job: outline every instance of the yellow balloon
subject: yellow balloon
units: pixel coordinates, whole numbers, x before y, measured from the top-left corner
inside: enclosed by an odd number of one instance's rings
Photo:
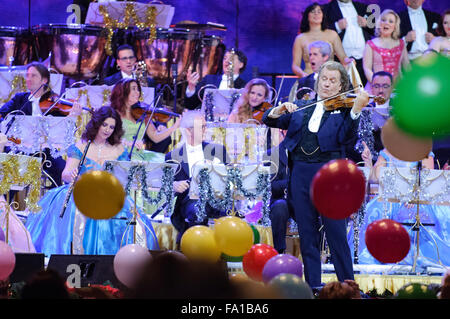
[[[190,259],[199,259],[211,262],[215,262],[220,258],[221,252],[217,245],[214,234],[213,230],[206,226],[199,225],[188,228],[184,233],[181,239],[180,248],[184,255]]]
[[[231,256],[241,256],[248,252],[248,251],[252,246],[254,241],[252,228],[243,220],[237,217],[231,216],[226,216],[215,220],[214,232],[217,243],[221,251],[225,254]]]
[[[125,192],[123,186],[115,176],[105,171],[91,171],[82,175],[74,185],[73,196],[76,207],[87,217],[94,219],[108,219],[114,217],[123,207],[125,199]]]

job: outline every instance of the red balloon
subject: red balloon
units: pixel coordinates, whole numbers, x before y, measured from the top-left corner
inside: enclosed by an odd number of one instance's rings
[[[310,196],[314,205],[319,212],[326,217],[339,220],[346,218],[357,211],[361,206],[365,197],[365,190],[366,182],[363,172],[357,167],[355,163],[350,160],[340,159],[333,160],[321,167],[319,171],[315,174],[310,187]]]
[[[254,244],[250,249],[243,257],[242,264],[243,262],[243,269],[247,276],[254,280],[258,281],[262,281],[262,272],[265,265],[267,261],[279,253],[271,246],[266,244]]]
[[[410,249],[410,238],[408,233],[404,227],[399,223],[390,219],[384,219],[373,222],[368,225],[365,235],[366,246],[371,255],[379,261],[383,263],[397,263],[404,259],[407,255]]]

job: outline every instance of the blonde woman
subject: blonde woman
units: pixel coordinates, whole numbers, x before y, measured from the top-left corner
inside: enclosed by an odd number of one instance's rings
[[[379,71],[385,71],[390,73],[393,75],[394,81],[401,73],[401,67],[408,68],[410,64],[409,61],[405,44],[403,40],[399,38],[400,32],[400,17],[393,10],[385,9],[376,22],[375,38],[371,40],[367,41],[363,59],[363,68],[368,82],[372,82],[372,78],[373,74]]]

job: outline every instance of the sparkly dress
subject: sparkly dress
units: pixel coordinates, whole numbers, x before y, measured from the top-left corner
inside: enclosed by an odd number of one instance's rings
[[[448,268],[450,265],[450,206],[432,205],[419,205],[419,212],[420,220],[422,224],[434,224],[434,226],[428,226],[420,227],[419,242],[419,256],[417,262],[417,267],[440,266],[439,261]],[[414,224],[417,210],[416,205],[409,209],[400,203],[395,203],[379,201],[379,196],[377,196],[367,203],[363,220],[359,229],[359,264],[382,264],[371,255],[366,246],[365,241],[365,233],[369,224],[378,220],[388,218],[396,221],[400,223],[409,223]],[[412,230],[412,226],[403,225],[410,235],[411,241],[411,247],[408,255],[398,264],[412,266],[414,261],[414,256],[417,250],[416,245],[417,232]],[[405,162],[394,158],[382,150],[379,155],[384,157],[388,167],[415,167],[418,162]],[[354,230],[352,224],[348,233],[348,240],[352,251],[354,251]]]
[[[134,242],[149,249],[158,249],[158,243],[151,222],[147,216],[138,212],[136,226],[132,226],[128,223],[133,219],[134,204],[130,196],[126,197],[123,209],[113,218],[106,220],[95,220],[86,217],[77,209],[72,195],[63,217],[59,218],[69,186],[68,184],[52,189],[45,194],[39,203],[42,210],[36,214],[30,213],[25,223],[37,252],[41,252],[48,256],[52,254],[63,254],[114,255],[121,247]],[[85,162],[81,169],[81,175],[91,170],[101,170],[103,166],[86,156]],[[73,144],[68,150],[67,155],[72,158],[81,159],[84,154]],[[125,151],[115,160],[127,160],[127,152]],[[136,227],[136,240],[134,236],[133,227]]]
[[[392,74],[394,79],[399,75],[400,66],[402,53],[405,45],[403,40],[401,38],[399,41],[399,45],[390,49],[380,47],[374,44],[373,40],[369,40],[367,43],[373,51],[373,72],[386,71]]]

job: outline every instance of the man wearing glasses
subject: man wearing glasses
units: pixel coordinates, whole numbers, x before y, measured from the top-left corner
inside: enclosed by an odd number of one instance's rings
[[[134,52],[133,48],[127,44],[119,46],[116,52],[116,60],[117,68],[119,71],[112,75],[104,79],[103,83],[109,86],[115,85],[117,82],[123,78],[135,78],[133,73],[137,59]],[[151,77],[147,77],[147,81],[148,87],[155,87],[156,85],[155,81]]]

